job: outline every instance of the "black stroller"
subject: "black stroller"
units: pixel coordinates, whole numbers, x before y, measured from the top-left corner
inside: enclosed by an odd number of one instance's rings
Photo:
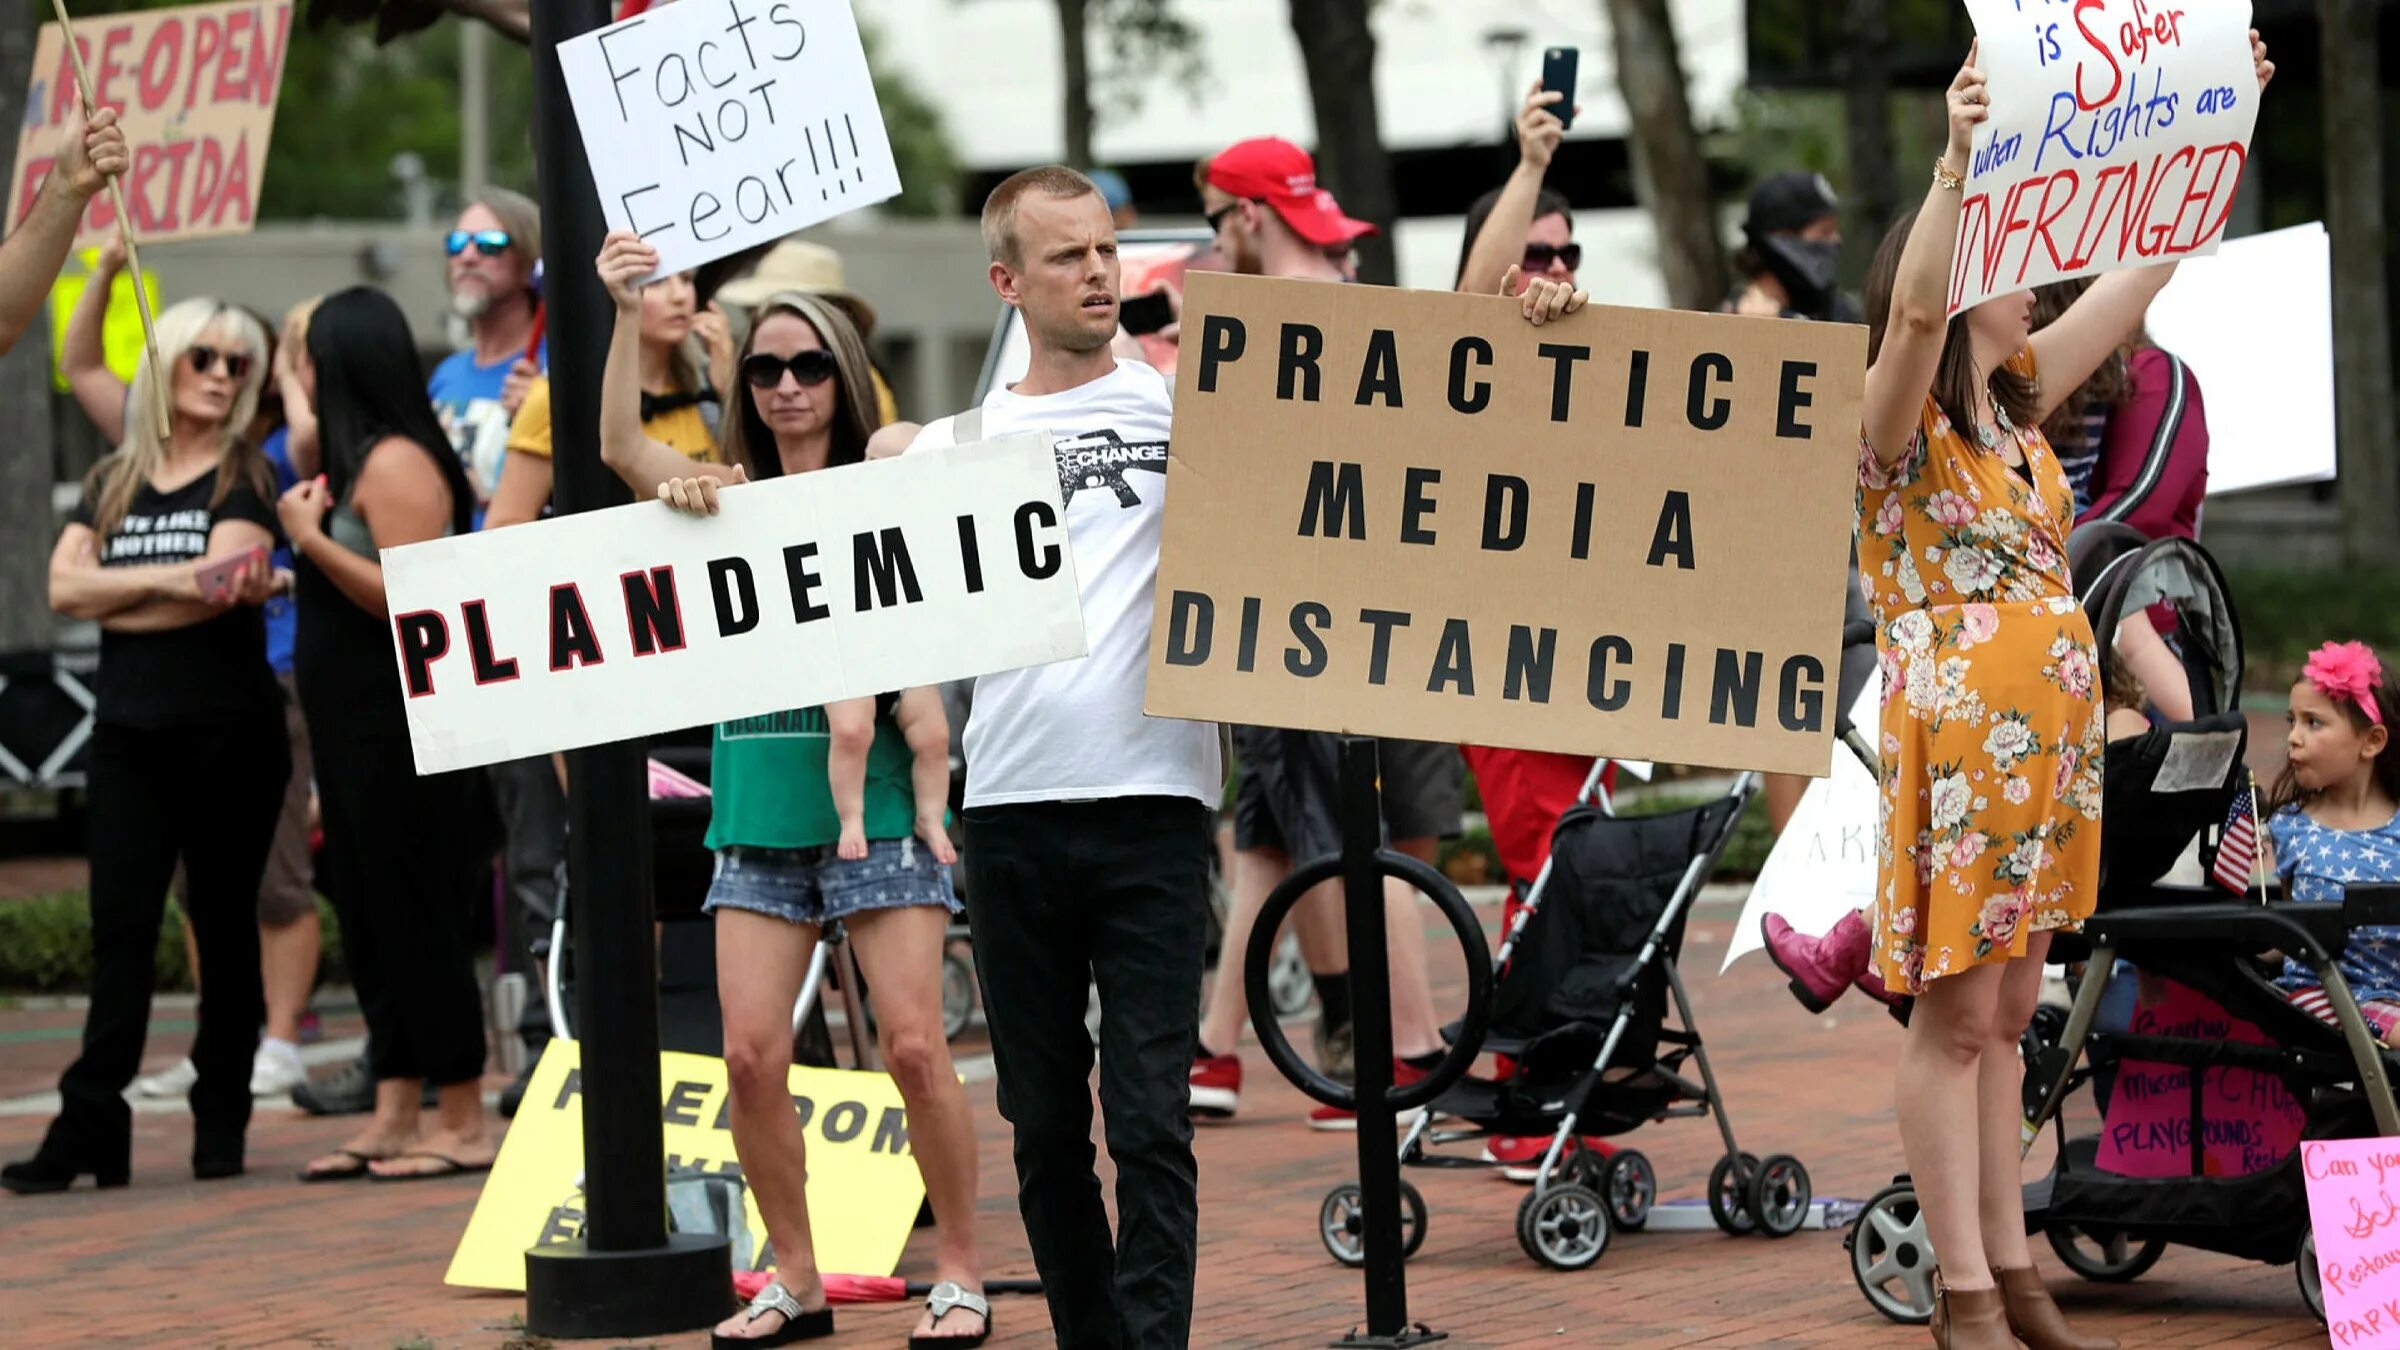
[[[2127,1059],[2180,1071],[2188,1090],[2189,1174],[2136,1177],[2102,1169],[2103,1137],[2059,1132],[2052,1171],[2024,1192],[2028,1233],[2040,1232],[2066,1267],[2096,1282],[2128,1282],[2148,1271],[2172,1243],[2273,1263],[2297,1261],[2303,1298],[2323,1317],[2298,1151],[2233,1175],[2209,1162],[2211,1086],[2231,1070],[2277,1079],[2304,1108],[2303,1138],[2336,1138],[2400,1132],[2381,1051],[2332,965],[2352,929],[2400,915],[2400,894],[2354,893],[2345,907],[2265,905],[2202,885],[2162,884],[2161,879],[2198,837],[2208,860],[2242,783],[2245,722],[2233,705],[2242,676],[2239,625],[2212,559],[2187,540],[2148,542],[2119,526],[2070,540],[2079,587],[2096,632],[2114,633],[2124,616],[2165,603],[2173,607],[2173,643],[2189,676],[2196,720],[2110,744],[2104,787],[2103,873],[2098,909],[2081,934],[2058,937],[2051,959],[2085,966],[2072,1010],[2043,1007],[2025,1038],[2027,1149],[2083,1088],[2103,1094]],[[1923,1322],[1931,1316],[1933,1256],[1905,1176],[1867,1203],[1847,1238],[1854,1277],[1872,1305],[1896,1321]],[[2180,985],[2264,1034],[2262,1044],[2223,1035],[2163,1035],[2099,1029],[2102,1004],[2122,962],[2161,988]],[[2252,958],[2277,947],[2318,969],[2341,1025],[2331,1027],[2289,1006]],[[2103,644],[2103,671],[2118,654]]]

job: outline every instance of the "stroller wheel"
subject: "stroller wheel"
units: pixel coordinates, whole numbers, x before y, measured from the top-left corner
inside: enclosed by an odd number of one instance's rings
[[[1658,1193],[1654,1168],[1644,1154],[1630,1149],[1614,1154],[1607,1160],[1598,1190],[1607,1201],[1611,1219],[1619,1229],[1633,1231],[1644,1227]]]
[[[1285,1018],[1296,1017],[1307,1010],[1315,991],[1311,975],[1301,955],[1297,937],[1287,935],[1276,950],[1276,957],[1269,976],[1269,989],[1276,1012]]]
[[[1797,1232],[1806,1222],[1813,1197],[1811,1182],[1805,1168],[1798,1160],[1787,1155],[1772,1155],[1759,1166],[1748,1190],[1748,1209],[1762,1231],[1771,1237],[1782,1238]]]
[[[2060,1260],[2077,1274],[2089,1280],[2111,1283],[2130,1282],[2148,1271],[2159,1261],[2168,1244],[2163,1238],[2138,1241],[2122,1232],[2079,1225],[2046,1229],[2046,1237]]]
[[[1354,1183],[1346,1183],[1329,1190],[1320,1207],[1319,1234],[1327,1250],[1338,1262],[1353,1268],[1363,1267],[1366,1261],[1366,1218],[1362,1189]],[[1400,1181],[1402,1256],[1413,1256],[1423,1245],[1428,1224],[1428,1211],[1422,1195],[1409,1181]]]
[[[942,962],[941,1003],[945,1040],[954,1040],[968,1027],[975,1001],[975,984],[973,972],[968,960],[954,951],[945,951]]]
[[[1611,1214],[1601,1194],[1582,1184],[1564,1183],[1530,1193],[1521,1201],[1516,1232],[1522,1248],[1537,1262],[1557,1270],[1582,1270],[1594,1264],[1606,1250],[1612,1229]]]
[[[1875,1196],[1860,1213],[1845,1238],[1855,1282],[1873,1308],[1888,1319],[1905,1324],[1929,1323],[1934,1305],[1933,1277],[1936,1261],[1912,1186],[1903,1183],[1890,1186]]]
[[[1745,1235],[1755,1230],[1757,1223],[1756,1216],[1749,1208],[1750,1194],[1759,1169],[1757,1156],[1745,1152],[1739,1155],[1725,1155],[1713,1166],[1708,1182],[1707,1195],[1710,1214],[1721,1230],[1730,1235]]]
[[[2298,1281],[2303,1299],[2314,1316],[2322,1323],[2327,1321],[2322,1286],[2322,1273],[2316,1259],[2316,1246],[2312,1229],[2304,1234],[2299,1247],[2297,1261]]]

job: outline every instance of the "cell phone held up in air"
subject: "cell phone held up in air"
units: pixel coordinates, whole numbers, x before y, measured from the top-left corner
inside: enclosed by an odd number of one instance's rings
[[[1175,316],[1171,301],[1162,289],[1124,298],[1120,304],[1120,322],[1127,332],[1136,336],[1144,336],[1156,333],[1174,321]]]
[[[203,598],[213,604],[228,604],[236,597],[242,576],[254,561],[264,561],[269,553],[265,547],[255,545],[238,553],[203,564],[196,572],[196,583]]]
[[[1541,83],[1543,90],[1558,92],[1562,97],[1548,109],[1561,120],[1562,126],[1571,127],[1575,102],[1579,51],[1573,47],[1550,47],[1544,51]]]

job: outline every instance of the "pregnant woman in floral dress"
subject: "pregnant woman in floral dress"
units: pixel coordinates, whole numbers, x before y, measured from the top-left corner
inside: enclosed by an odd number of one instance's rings
[[[2030,336],[2031,293],[2006,294],[1945,318],[1973,130],[1989,113],[1989,94],[1972,52],[1947,93],[1951,137],[1922,209],[1887,236],[1868,275],[1869,354],[1858,504],[1860,574],[1877,619],[1883,686],[1877,900],[1871,922],[1876,967],[1893,990],[1917,997],[1899,1062],[1896,1117],[1938,1268],[1933,1341],[1958,1350],[2113,1350],[2115,1342],[2069,1329],[2032,1266],[2019,1194],[2021,1070],[2014,1047],[2034,1008],[2051,933],[2078,925],[2095,906],[2099,865],[2102,717],[2093,633],[2072,592],[2064,551],[2073,513],[2070,484],[2038,425],[2137,326],[2172,265],[2103,275],[2057,322]],[[2273,71],[2251,34],[2260,85]]]

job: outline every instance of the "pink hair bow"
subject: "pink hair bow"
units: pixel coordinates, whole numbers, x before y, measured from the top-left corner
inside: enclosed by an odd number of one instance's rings
[[[2329,698],[2349,701],[2358,706],[2375,726],[2385,725],[2374,691],[2382,682],[2382,666],[2372,650],[2360,641],[2325,643],[2307,659],[2303,673],[2305,679]]]

